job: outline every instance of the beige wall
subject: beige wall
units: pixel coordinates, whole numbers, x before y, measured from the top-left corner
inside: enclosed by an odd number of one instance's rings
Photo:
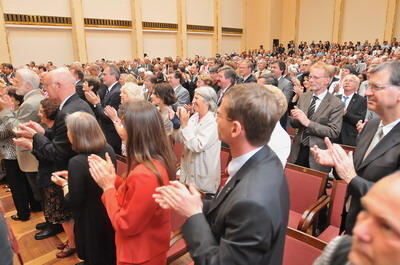
[[[143,32],[144,49],[144,53],[151,57],[162,57],[169,56],[176,57],[176,33],[172,32]]]
[[[222,53],[226,53],[239,52],[241,47],[241,36],[227,35],[223,35],[222,38]]]
[[[127,20],[131,20],[131,0],[117,0],[112,1],[108,0],[83,0],[82,2],[84,14],[84,17],[89,18],[112,19]]]
[[[249,5],[246,5],[245,13],[246,23],[245,21],[246,29],[246,35],[245,37],[246,49],[254,49],[259,47],[259,45],[265,45],[270,42],[270,27],[271,29],[270,23],[267,22],[269,17],[268,1],[260,0],[246,0],[251,1],[252,7],[249,7]],[[258,8],[252,8],[256,6]]]
[[[335,0],[300,0],[299,18],[298,41],[308,41],[331,40],[332,36],[333,23],[334,3]]]
[[[210,34],[188,34],[187,43],[187,49],[188,55],[189,57],[193,57],[196,55],[200,55],[208,57],[212,57],[212,35]]]
[[[105,58],[107,60],[120,60],[124,59],[127,60],[132,59],[131,38],[131,33],[128,31],[118,31],[96,30],[86,30],[86,41],[87,45],[88,57],[89,62],[93,62],[97,59]]]
[[[186,0],[186,18],[187,24],[194,25],[214,26],[213,25],[213,0]]]
[[[23,14],[36,15],[59,16],[67,17],[71,15],[70,12],[69,0],[2,0],[3,5],[4,13]]]
[[[381,41],[383,40],[386,18],[387,0],[345,0],[344,5],[343,18],[342,41],[362,41],[366,40],[373,41],[377,38]]]
[[[400,2],[398,1],[396,12],[397,16],[396,14],[395,20],[394,33],[394,37],[396,37],[399,41],[400,39]]]
[[[48,61],[52,61],[59,66],[73,62],[73,51],[71,39],[72,37],[70,29],[40,29],[18,28],[8,28],[9,44],[11,48],[11,55],[12,63],[17,67],[25,64],[33,60],[37,63],[45,63]]]
[[[221,0],[221,21],[222,27],[226,27],[241,28],[243,27],[243,0]]]
[[[154,22],[173,23],[177,23],[177,5],[176,0],[142,0],[142,17],[143,21]]]

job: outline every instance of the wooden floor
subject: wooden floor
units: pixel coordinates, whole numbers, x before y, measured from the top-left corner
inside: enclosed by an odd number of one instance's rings
[[[12,220],[10,217],[16,213],[13,201],[10,192],[8,192],[0,184],[0,200],[4,207],[6,212],[6,218],[8,223],[11,227],[18,241],[20,250],[24,264],[29,265],[73,265],[81,261],[75,256],[59,259],[55,256],[59,250],[55,248],[57,244],[66,240],[66,236],[65,233],[61,233],[53,237],[39,241],[34,239],[34,234],[38,232],[35,228],[36,224],[44,221],[43,214],[41,213],[32,213],[30,220],[25,222],[17,221]],[[176,260],[169,265],[186,265],[191,263],[191,259],[189,253]],[[14,262],[15,265],[20,264],[16,256],[15,255]]]
[[[32,213],[30,220],[25,222],[17,221],[12,220],[10,217],[16,213],[12,198],[11,193],[6,191],[1,184],[0,189],[0,199],[5,209],[7,222],[11,227],[18,241],[20,250],[25,265],[50,265],[54,264],[61,265],[73,265],[81,261],[75,256],[73,256],[61,259],[56,258],[56,253],[60,251],[56,249],[56,245],[61,242],[64,242],[66,237],[65,233],[58,234],[57,236],[42,240],[34,240],[34,234],[38,232],[35,228],[36,224],[44,221],[42,213]],[[18,260],[15,256],[15,260],[14,264],[19,264]]]

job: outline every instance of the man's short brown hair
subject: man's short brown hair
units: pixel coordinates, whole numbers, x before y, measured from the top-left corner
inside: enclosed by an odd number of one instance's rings
[[[267,144],[270,139],[270,137],[275,126],[280,117],[280,110],[277,102],[276,97],[273,93],[263,86],[255,83],[248,84],[244,84],[236,85],[227,91],[224,97],[224,101],[227,100],[226,108],[228,119],[235,120],[240,122],[244,128],[246,134],[246,138],[249,143],[254,146],[259,146]]]

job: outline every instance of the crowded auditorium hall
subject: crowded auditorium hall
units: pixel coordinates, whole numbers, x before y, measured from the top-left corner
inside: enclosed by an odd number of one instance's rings
[[[400,95],[400,0],[40,0],[0,0],[0,265],[400,265]]]

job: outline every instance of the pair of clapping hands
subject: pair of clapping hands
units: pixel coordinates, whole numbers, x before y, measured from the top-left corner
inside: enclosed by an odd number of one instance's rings
[[[16,145],[27,149],[28,150],[32,150],[33,145],[32,143],[32,139],[35,134],[38,133],[43,135],[45,131],[43,127],[39,124],[33,121],[28,121],[30,122],[23,123],[16,127],[13,131],[14,133],[18,138],[14,138],[13,140]]]

